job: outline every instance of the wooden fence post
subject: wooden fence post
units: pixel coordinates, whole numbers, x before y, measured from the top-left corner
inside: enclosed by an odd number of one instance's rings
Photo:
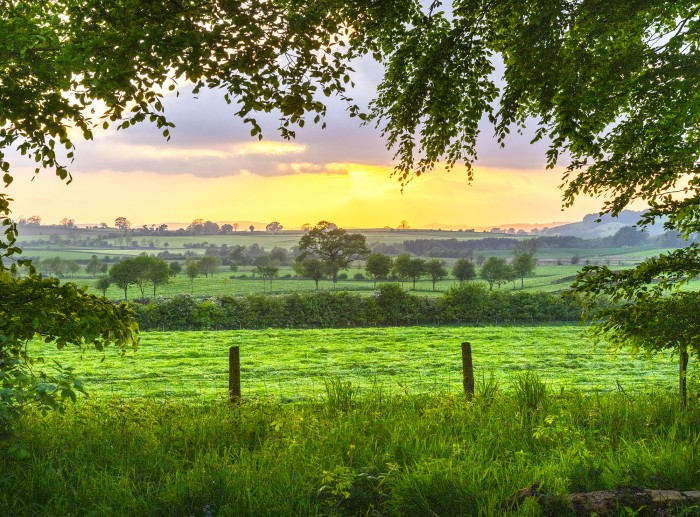
[[[468,400],[471,400],[474,394],[474,385],[475,387],[471,346],[470,342],[465,342],[461,344],[462,350],[463,383],[464,391]]]
[[[239,403],[241,400],[240,366],[240,352],[238,346],[232,346],[229,350],[229,403]]]

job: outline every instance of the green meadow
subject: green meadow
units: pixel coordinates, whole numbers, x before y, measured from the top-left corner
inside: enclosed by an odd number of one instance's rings
[[[378,385],[393,393],[459,393],[462,388],[461,342],[472,342],[475,377],[508,385],[520,372],[533,371],[552,388],[591,393],[617,391],[633,393],[654,390],[672,391],[677,381],[677,363],[669,355],[631,357],[628,351],[621,350],[614,357],[605,346],[592,344],[583,328],[574,326],[508,326],[502,327],[410,327],[304,330],[282,329],[197,332],[148,332],[142,334],[140,347],[122,357],[110,349],[103,353],[69,347],[59,352],[45,344],[34,343],[32,352],[72,367],[84,380],[92,397],[117,395],[128,398],[218,398],[226,394],[228,384],[228,351],[231,346],[240,347],[242,390],[245,398],[273,398],[285,401],[304,400],[322,395],[329,379],[341,379],[362,391]]]
[[[565,497],[572,492],[644,488],[700,490],[700,404],[692,397],[687,407],[680,406],[675,387],[677,370],[674,356],[632,357],[625,350],[612,357],[608,348],[591,344],[580,326],[515,326],[511,327],[439,327],[143,333],[140,348],[121,356],[109,348],[105,353],[68,347],[60,352],[43,343],[32,342],[30,352],[44,355],[48,369],[57,361],[82,377],[90,394],[62,412],[27,411],[15,422],[0,447],[0,514],[16,516],[307,516],[557,516],[576,515]],[[228,350],[232,345],[240,348],[242,403],[228,404]],[[461,346],[463,341],[471,341],[477,386],[472,402],[462,393]],[[621,501],[611,515],[644,515],[642,505],[630,506]],[[698,508],[673,508],[666,515],[694,515]],[[692,394],[698,386],[697,365],[690,368]]]

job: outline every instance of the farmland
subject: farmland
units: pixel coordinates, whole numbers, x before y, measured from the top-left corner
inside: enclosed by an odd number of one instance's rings
[[[572,515],[564,497],[573,492],[640,487],[698,490],[700,406],[693,400],[682,409],[671,389],[675,372],[673,358],[633,359],[622,353],[613,361],[605,348],[592,348],[578,327],[543,327],[424,328],[305,331],[259,331],[144,334],[141,349],[124,357],[73,350],[49,356],[76,367],[87,378],[93,396],[68,408],[65,414],[29,412],[15,423],[15,439],[0,441],[0,513],[14,515],[336,515]],[[227,347],[241,346],[244,403],[230,406],[225,401]],[[460,392],[459,341],[472,340],[478,381],[475,399],[468,403]],[[641,507],[621,504],[615,514],[628,515]]]
[[[73,233],[52,227],[52,234],[32,233],[19,238],[25,255],[40,262],[56,257],[84,264],[93,256],[109,265],[122,258],[135,256],[144,253],[151,255],[166,254],[166,260],[184,263],[183,257],[199,258],[211,247],[257,246],[262,250],[282,249],[293,255],[303,231],[262,232],[237,232],[226,235],[186,235],[167,233],[163,235],[129,236],[112,229],[77,229]],[[628,268],[651,256],[666,252],[670,248],[656,248],[648,244],[622,247],[586,247],[579,241],[579,247],[544,248],[537,251],[538,264],[533,275],[525,278],[522,288],[519,281],[501,287],[507,289],[553,292],[565,290],[581,267],[586,264],[605,265],[615,268]],[[316,286],[313,280],[299,277],[290,265],[280,264],[277,276],[271,283],[256,277],[255,265],[239,265],[234,272],[226,265],[220,266],[214,275],[201,276],[191,280],[183,272],[170,278],[168,283],[158,287],[156,295],[169,297],[186,292],[196,296],[237,295],[262,292],[275,293],[315,290]],[[462,242],[495,237],[491,233],[427,230],[357,230],[365,235],[370,247],[400,249],[405,241],[439,241],[447,239]],[[335,285],[327,279],[321,280],[320,288],[372,293],[376,285],[368,278],[362,261],[355,261]],[[417,281],[415,291],[430,297],[445,291],[456,282],[450,277],[437,282],[434,291],[431,281],[425,276]],[[102,294],[96,287],[97,277],[80,270],[63,276],[64,280],[88,286],[91,293]],[[504,248],[474,252],[474,260],[492,256],[508,259],[512,258],[512,252]],[[125,296],[117,287],[113,286],[106,291],[107,296],[115,300]],[[140,298],[142,293],[133,285],[127,290],[127,299]],[[455,258],[442,259],[449,270],[454,265]],[[508,236],[513,241],[523,240],[523,236]],[[412,281],[405,286],[413,288]]]
[[[0,513],[10,515],[450,515],[569,515],[564,496],[575,491],[646,488],[698,490],[700,407],[694,397],[685,408],[678,403],[678,359],[668,354],[632,356],[626,348],[613,355],[603,344],[594,346],[583,327],[557,324],[537,326],[438,326],[212,331],[142,332],[140,347],[121,356],[111,349],[101,352],[69,346],[60,351],[39,341],[28,344],[30,354],[44,356],[47,370],[57,362],[83,380],[88,393],[63,413],[28,411],[12,423],[11,438],[0,441]],[[623,268],[662,250],[639,248],[569,248],[539,251],[536,275],[500,288],[507,291],[563,291],[585,261]],[[181,274],[157,288],[165,299],[185,292],[198,297],[315,291],[314,281],[298,278],[290,266],[283,266],[273,282],[254,277],[254,267],[245,264],[234,271],[221,266],[215,275],[190,279]],[[120,249],[63,245],[52,249],[28,246],[26,255],[44,259],[59,255],[72,260],[163,252],[204,254],[192,237],[161,238],[151,246]],[[471,341],[477,386],[475,398],[467,403],[462,392],[460,342]],[[228,348],[240,347],[242,404],[227,404]],[[372,293],[375,288],[357,263],[336,286],[322,280],[320,289]],[[299,235],[212,236],[218,245],[237,242],[291,248]],[[455,281],[430,282],[418,280],[413,296],[441,296]],[[63,280],[86,285],[96,294],[95,279],[80,271]],[[374,234],[384,244],[401,243],[406,234]],[[696,362],[689,366],[691,393],[700,385]],[[641,506],[619,506],[618,514],[635,514]],[[115,300],[124,296],[114,285],[106,293]],[[142,294],[132,285],[126,297],[139,298]],[[497,250],[488,255],[508,257],[509,251]],[[525,488],[537,496],[518,497]],[[216,309],[212,301],[197,302]]]
[[[321,396],[328,378],[338,378],[363,390],[378,384],[390,391],[414,393],[460,392],[462,384],[460,342],[471,341],[474,352],[474,365],[478,379],[492,379],[507,387],[517,374],[524,371],[534,371],[553,388],[588,392],[672,390],[677,380],[676,360],[663,354],[650,360],[643,355],[632,359],[627,351],[620,351],[614,358],[604,346],[594,346],[580,326],[509,326],[503,327],[426,327],[304,330],[280,330],[205,332],[150,332],[142,334],[141,348],[122,357],[110,350],[103,353],[69,348],[59,352],[35,343],[36,352],[75,368],[95,396],[114,395],[128,397],[217,398],[227,390],[228,347],[240,347],[243,390],[246,397],[260,398],[273,397],[282,400],[302,400]]]

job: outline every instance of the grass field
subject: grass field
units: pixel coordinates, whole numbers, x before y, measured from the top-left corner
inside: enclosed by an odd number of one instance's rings
[[[677,365],[674,358],[664,355],[649,359],[642,357],[631,358],[625,350],[613,358],[604,346],[594,347],[581,327],[568,326],[433,327],[350,329],[143,333],[140,349],[123,357],[110,350],[103,353],[66,349],[60,352],[38,344],[46,357],[74,367],[94,396],[115,395],[130,397],[217,397],[226,394],[228,378],[228,347],[240,346],[243,392],[245,397],[272,397],[284,400],[313,399],[323,393],[329,379],[342,379],[363,390],[377,384],[392,392],[408,393],[445,392],[458,393],[462,388],[460,342],[472,342],[476,376],[481,380],[493,378],[507,389],[515,375],[524,371],[534,371],[553,388],[588,392],[672,390],[677,382]],[[698,370],[691,366],[691,379]]]
[[[207,277],[199,276],[192,282],[183,274],[170,278],[169,283],[159,286],[156,292],[157,296],[169,297],[179,294],[191,294],[195,296],[240,295],[254,293],[282,294],[297,291],[311,291],[316,289],[315,283],[311,280],[300,278],[281,278],[287,275],[296,275],[291,267],[280,267],[279,276],[271,282],[254,277],[253,266],[242,266],[235,273],[222,268],[213,276]],[[510,291],[533,291],[556,292],[567,290],[581,266],[569,265],[541,265],[536,268],[534,276],[526,277],[522,289],[519,278],[515,282],[503,285],[500,289]],[[353,280],[354,275],[358,273],[366,274],[362,268],[352,268],[345,272],[348,276],[348,280],[339,280],[335,286],[330,280],[323,279],[319,285],[321,290],[342,290],[369,294],[375,291],[375,284],[371,279]],[[437,282],[434,291],[431,280],[424,277],[416,283],[415,291],[411,280],[403,283],[404,288],[418,294],[429,296],[439,296],[457,283],[454,279],[450,278]],[[88,286],[92,294],[102,294],[95,287],[97,279],[79,274],[75,277],[67,277],[62,280]],[[115,286],[111,286],[106,293],[109,298],[116,300],[125,298],[122,290]],[[137,286],[133,285],[128,288],[128,299],[140,298],[141,294]],[[153,297],[153,288],[149,284],[145,291],[146,297]],[[700,286],[700,282],[694,280],[693,285]]]
[[[592,348],[576,327],[539,327],[428,328],[144,334],[140,350],[121,359],[110,351],[106,355],[66,350],[51,356],[84,372],[93,396],[60,413],[25,412],[0,443],[0,514],[16,517],[92,515],[227,516],[504,516],[574,516],[564,497],[571,492],[635,489],[700,490],[700,405],[694,399],[682,408],[674,391],[675,365],[672,358],[632,359],[621,353],[613,362],[605,350]],[[474,400],[467,403],[461,391],[459,342],[471,339],[478,382]],[[241,347],[243,404],[226,404],[228,346]],[[612,515],[644,515],[642,504],[621,503]],[[648,515],[698,515],[698,507],[692,507]],[[692,368],[693,384],[697,386],[697,367]]]

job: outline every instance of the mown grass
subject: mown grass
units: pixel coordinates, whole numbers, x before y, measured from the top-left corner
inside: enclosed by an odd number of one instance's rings
[[[336,376],[364,391],[379,381],[391,393],[461,392],[462,387],[461,342],[472,342],[474,368],[477,377],[508,383],[522,371],[534,371],[554,388],[577,389],[586,392],[606,391],[643,392],[652,389],[671,390],[677,384],[677,363],[674,357],[662,354],[650,360],[643,356],[633,358],[623,349],[614,359],[606,347],[593,345],[580,326],[513,326],[509,327],[421,327],[297,330],[282,329],[196,332],[143,332],[140,348],[122,357],[110,349],[105,353],[67,348],[59,352],[49,345],[34,343],[32,353],[45,355],[48,361],[55,359],[65,366],[73,366],[94,396],[212,398],[226,393],[228,382],[228,350],[232,345],[240,348],[243,396],[247,399],[273,397],[283,401],[313,399],[323,394],[325,378]],[[697,376],[697,366],[691,363],[690,376]]]
[[[18,516],[92,515],[235,516],[362,515],[411,516],[518,515],[568,515],[571,511],[554,498],[542,509],[533,497],[516,502],[514,495],[527,486],[555,496],[572,492],[625,487],[700,489],[700,409],[695,401],[683,410],[672,394],[584,394],[580,391],[554,389],[531,375],[523,374],[507,384],[481,383],[472,403],[453,393],[413,394],[390,393],[380,382],[360,395],[351,384],[328,377],[323,398],[289,405],[266,399],[230,406],[221,400],[186,402],[167,398],[138,400],[107,398],[72,407],[64,414],[28,414],[16,424],[14,436],[0,442],[0,514]],[[637,510],[620,508],[623,516]]]

